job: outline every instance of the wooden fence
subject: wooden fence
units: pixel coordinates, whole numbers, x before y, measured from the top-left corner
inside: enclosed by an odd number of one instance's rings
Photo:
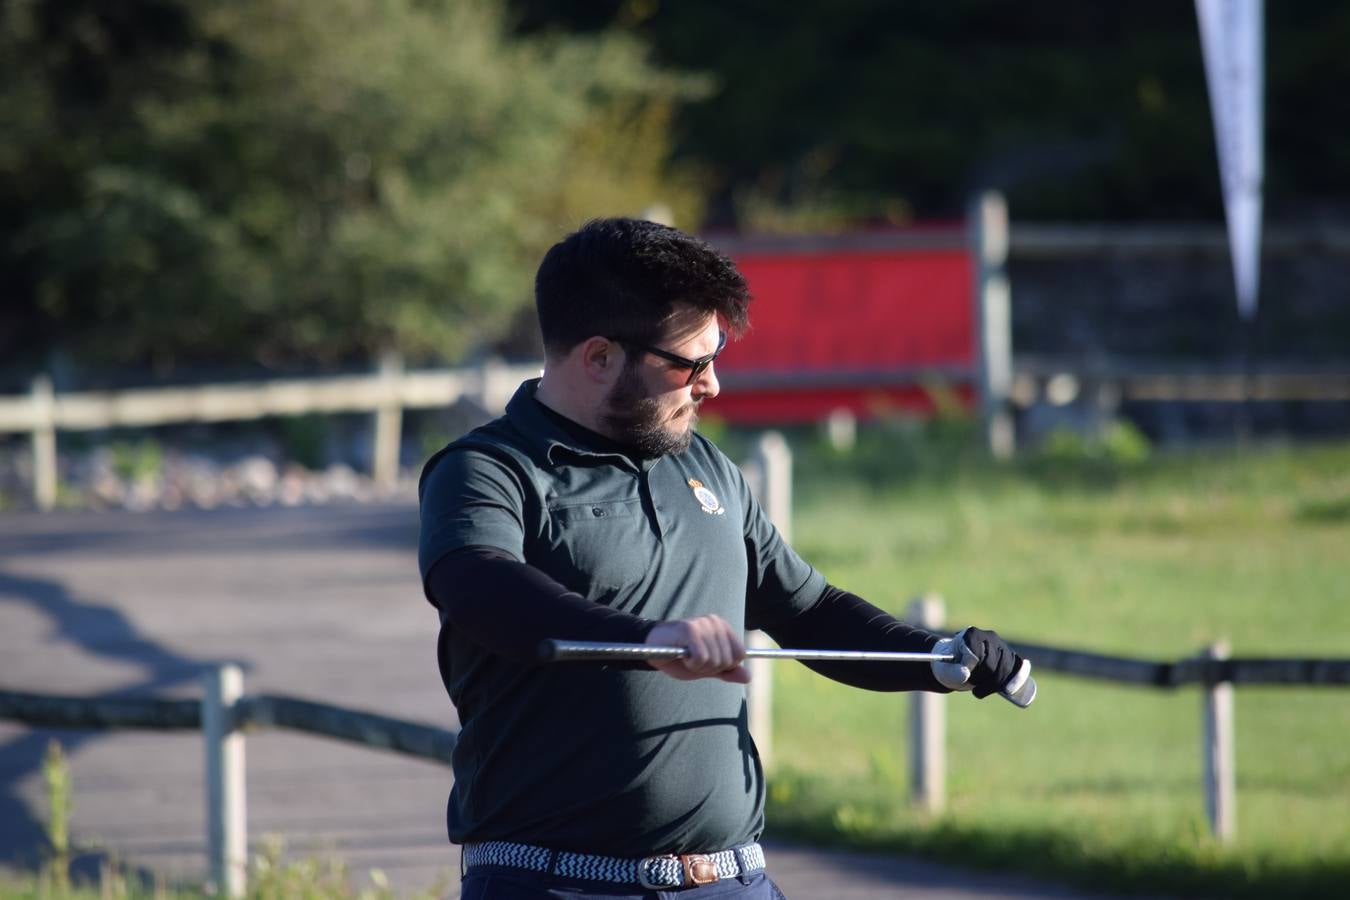
[[[30,433],[32,437],[35,505],[44,510],[54,506],[57,490],[57,432],[63,431],[152,426],[172,423],[242,421],[274,416],[362,412],[375,414],[373,475],[380,484],[391,484],[397,477],[403,409],[449,407],[462,398],[474,399],[489,413],[498,414],[522,381],[539,375],[540,365],[507,365],[491,362],[472,368],[405,371],[401,358],[393,354],[383,357],[377,372],[366,375],[277,380],[264,382],[98,392],[55,393],[49,376],[37,376],[28,396],[0,397],[0,433]]]
[[[448,764],[457,740],[455,732],[428,725],[282,695],[244,695],[239,667],[228,665],[206,672],[202,701],[157,699],[152,697],[84,698],[0,690],[0,718],[40,727],[107,730],[118,729],[203,730],[205,747],[208,853],[212,882],[225,896],[238,897],[244,892],[247,857],[244,734],[250,727],[269,726],[305,732]],[[1138,660],[1020,642],[1014,644],[1039,670],[1166,690],[1196,683],[1204,689],[1204,753],[1207,809],[1215,837],[1225,842],[1235,836],[1236,816],[1232,691],[1235,685],[1313,685],[1343,687],[1350,685],[1350,659],[1228,658],[1222,648],[1208,648],[1199,657],[1171,662]],[[945,698],[941,694],[912,694],[912,728],[909,736],[914,802],[928,810],[941,809],[943,797]],[[920,620],[941,616],[940,602],[927,597],[912,609]],[[760,732],[755,739],[767,741],[768,732]]]
[[[383,486],[397,479],[403,410],[450,407],[462,398],[472,399],[493,415],[500,413],[521,382],[539,374],[541,364],[507,365],[491,362],[474,368],[406,371],[399,356],[388,355],[375,374],[116,391],[55,393],[50,377],[36,376],[28,395],[0,396],[0,433],[31,434],[34,504],[43,511],[56,505],[58,477],[57,432],[198,422],[246,421],[271,416],[361,412],[374,414],[372,476]],[[1089,389],[1111,410],[1121,401],[1203,401],[1212,402],[1279,401],[1350,402],[1350,370],[1239,372],[1152,366],[1140,363],[1092,367],[1073,360],[1022,358],[1012,361],[1003,341],[985,353],[992,362],[975,372],[935,369],[856,373],[737,373],[721,379],[726,390],[771,386],[781,388],[830,387],[861,382],[875,384],[939,382],[960,383],[976,378],[987,440],[995,454],[1004,458],[1013,452],[1011,409],[1024,409],[1044,400],[1059,406]],[[990,300],[982,316],[999,323],[1006,319],[1005,300]],[[988,277],[994,298],[1006,295],[1006,286],[995,274]]]
[[[1221,841],[1231,841],[1237,833],[1234,698],[1235,685],[1350,687],[1350,659],[1232,658],[1226,640],[1200,648],[1194,657],[1171,661],[1150,661],[1061,648],[1022,641],[1010,641],[1017,651],[1032,662],[1034,669],[1135,686],[1169,690],[1196,684],[1202,691],[1202,753],[1206,810],[1212,833]],[[930,811],[939,811],[944,803],[944,757],[945,708],[940,694],[913,694],[910,738],[911,790],[914,803]],[[945,614],[942,598],[931,595],[911,602],[906,619],[934,631],[944,632]]]
[[[113,730],[117,729],[200,730],[204,733],[209,876],[215,889],[231,898],[244,894],[247,856],[244,733],[249,727],[266,726],[290,729],[449,764],[457,739],[455,731],[284,695],[243,695],[241,669],[227,664],[204,674],[202,701],[157,699],[149,697],[107,698],[71,697],[0,690],[0,717],[34,726],[69,729]]]

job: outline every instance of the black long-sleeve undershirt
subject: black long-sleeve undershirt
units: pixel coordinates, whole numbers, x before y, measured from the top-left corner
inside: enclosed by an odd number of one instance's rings
[[[426,579],[427,593],[449,624],[494,653],[521,663],[536,662],[539,644],[547,637],[622,643],[641,643],[658,623],[587,600],[537,569],[494,547],[470,546],[447,555],[433,566]],[[906,624],[855,595],[828,585],[814,605],[790,617],[763,624],[763,629],[781,645],[819,649],[929,651],[940,637]],[[873,663],[809,662],[809,668],[836,681],[873,691],[946,690],[932,676],[930,666],[910,663]]]
[[[589,600],[562,585],[537,568],[518,561],[503,550],[485,546],[470,546],[449,554],[434,564],[425,581],[428,595],[451,625],[494,653],[521,663],[538,663],[539,644],[549,638],[641,644],[657,623]]]
[[[907,624],[856,595],[828,584],[816,604],[787,620],[765,623],[761,626],[780,646],[838,650],[874,650],[908,652],[929,652],[942,637]],[[930,665],[922,663],[869,662],[803,662],[814,671],[838,682],[873,691],[902,691],[921,690],[946,693],[950,691],[933,678]]]

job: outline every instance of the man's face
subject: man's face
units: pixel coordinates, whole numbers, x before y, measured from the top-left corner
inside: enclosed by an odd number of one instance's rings
[[[606,399],[602,419],[610,434],[647,458],[683,452],[691,442],[700,404],[706,398],[716,396],[719,387],[712,363],[689,383],[691,369],[642,350],[627,350],[624,368]],[[675,317],[665,336],[653,345],[659,349],[692,360],[711,354],[719,347],[720,333],[716,317],[710,314],[693,313]]]

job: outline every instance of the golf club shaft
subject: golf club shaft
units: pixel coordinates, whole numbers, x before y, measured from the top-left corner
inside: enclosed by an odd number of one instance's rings
[[[541,644],[541,657],[547,661],[603,661],[626,660],[658,661],[679,659],[688,655],[688,648],[641,644],[551,640]],[[926,652],[869,651],[749,648],[746,653],[747,658],[790,659],[805,661],[879,662],[958,662],[956,655]],[[1023,661],[1023,668],[1014,676],[1015,690],[1000,692],[1010,702],[1022,708],[1029,706],[1036,693],[1036,683],[1029,675],[1030,663]]]

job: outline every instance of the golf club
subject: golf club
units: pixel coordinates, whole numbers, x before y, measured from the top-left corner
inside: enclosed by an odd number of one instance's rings
[[[547,639],[540,644],[540,658],[545,662],[574,661],[637,660],[648,661],[681,659],[689,653],[686,647],[623,643],[611,643]],[[873,651],[748,648],[746,658],[791,659],[806,661],[877,662],[958,662],[956,655],[927,652]],[[1025,658],[1000,695],[1021,709],[1028,707],[1036,697],[1036,681],[1030,676],[1031,664]]]

